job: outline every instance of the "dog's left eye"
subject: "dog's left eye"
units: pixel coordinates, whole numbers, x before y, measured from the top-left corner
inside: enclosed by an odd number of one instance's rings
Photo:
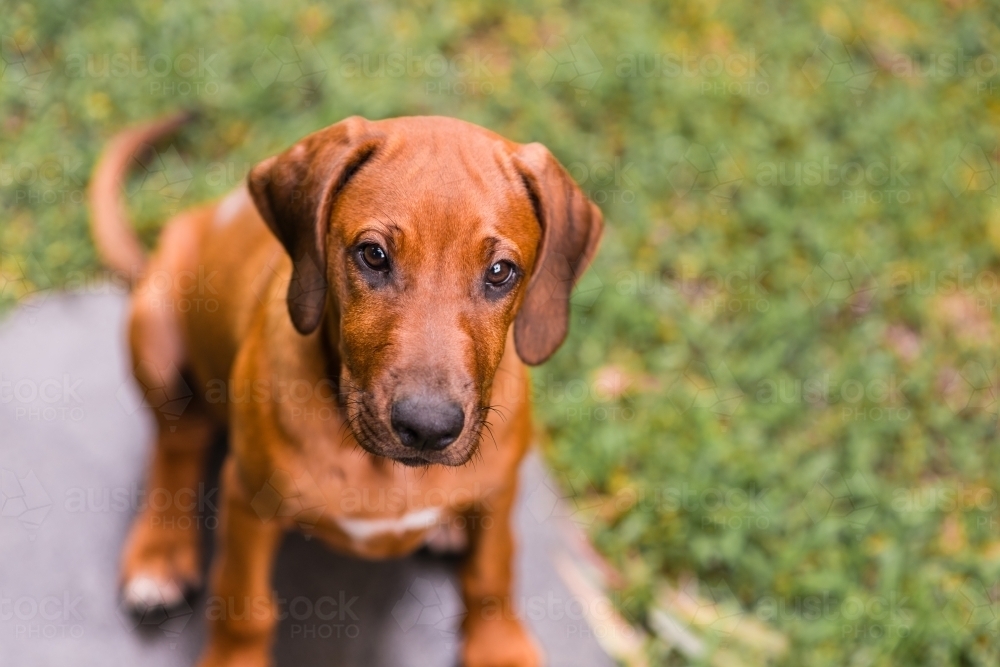
[[[498,261],[488,268],[485,279],[487,284],[493,287],[500,287],[510,282],[515,274],[514,266],[510,262],[504,261]]]
[[[383,272],[389,270],[389,263],[386,251],[381,246],[371,243],[361,247],[359,253],[362,260],[367,267],[376,271]]]

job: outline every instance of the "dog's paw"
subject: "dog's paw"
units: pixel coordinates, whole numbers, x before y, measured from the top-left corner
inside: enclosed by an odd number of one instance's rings
[[[506,617],[467,625],[465,643],[463,649],[463,666],[468,667],[540,667],[543,663],[540,650],[520,622]]]
[[[123,553],[121,576],[121,595],[124,608],[135,614],[143,615],[155,609],[171,610],[183,606],[191,595],[201,588],[200,551],[197,540],[197,534],[186,531],[173,531],[160,528],[146,516],[140,515],[133,525]]]
[[[187,602],[185,592],[182,587],[172,580],[166,580],[143,574],[139,574],[131,578],[123,585],[121,593],[123,606],[132,614],[141,617],[158,610],[173,610],[184,606]]]

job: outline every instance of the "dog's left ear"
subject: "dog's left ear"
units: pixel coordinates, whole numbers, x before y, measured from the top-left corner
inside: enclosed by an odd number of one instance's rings
[[[287,295],[287,306],[294,326],[303,335],[313,332],[321,322],[327,294],[327,232],[336,196],[348,180],[373,153],[380,143],[381,136],[371,132],[369,122],[359,117],[351,117],[306,137],[283,153],[265,160],[253,168],[248,175],[248,188],[259,213],[287,251],[293,262],[293,272]]]
[[[526,186],[542,231],[533,271],[528,284],[526,293],[515,321],[515,347],[522,361],[530,365],[542,364],[555,352],[567,336],[569,323],[569,300],[573,287],[582,275],[596,252],[603,228],[603,218],[600,209],[590,201],[544,145],[533,143],[522,146],[513,156],[513,160]]]

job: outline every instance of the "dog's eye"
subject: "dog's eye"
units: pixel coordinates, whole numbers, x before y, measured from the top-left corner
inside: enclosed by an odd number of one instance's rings
[[[383,272],[388,270],[389,266],[388,258],[387,254],[383,248],[376,244],[366,244],[360,250],[360,255],[365,264],[372,270]]]
[[[486,275],[486,282],[493,287],[499,287],[504,285],[510,281],[515,274],[514,267],[510,262],[504,261],[498,261],[488,268]]]

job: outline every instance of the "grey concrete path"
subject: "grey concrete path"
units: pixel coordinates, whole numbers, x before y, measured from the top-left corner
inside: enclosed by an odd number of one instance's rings
[[[102,667],[111,665],[178,666],[192,664],[204,640],[205,596],[171,618],[146,618],[140,623],[119,612],[116,586],[118,557],[141,487],[151,439],[151,420],[142,412],[127,409],[137,397],[124,352],[124,299],[123,295],[46,295],[0,321],[0,665]],[[297,535],[290,535],[280,551],[274,584],[289,613],[280,625],[276,649],[277,665],[448,666],[456,664],[456,629],[462,613],[452,561],[424,555],[377,564],[341,557]],[[555,488],[534,456],[522,470],[522,496],[516,519],[521,541],[517,565],[517,594],[551,666],[612,666],[580,612],[589,602],[574,597],[557,574],[555,563],[573,551]],[[214,525],[210,512],[205,512],[206,525]]]

